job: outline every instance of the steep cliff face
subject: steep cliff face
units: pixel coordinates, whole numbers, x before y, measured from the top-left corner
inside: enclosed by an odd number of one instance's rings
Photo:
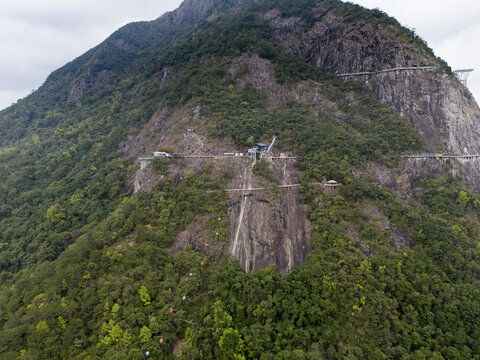
[[[372,92],[378,100],[393,111],[406,117],[422,136],[428,150],[452,153],[476,154],[480,153],[480,109],[470,93],[453,75],[447,75],[440,68],[441,62],[426,50],[414,42],[406,41],[397,34],[381,26],[375,27],[367,23],[361,22],[353,25],[342,21],[342,17],[331,13],[323,13],[320,6],[313,10],[316,16],[321,19],[311,29],[302,33],[303,24],[300,18],[281,18],[279,12],[274,10],[267,13],[264,17],[274,30],[275,36],[287,54],[294,55],[308,63],[337,74],[373,71],[402,67],[437,66],[437,70],[423,70],[397,71],[367,76],[359,76],[355,81],[362,81]],[[463,163],[464,183],[476,191],[480,191],[480,185],[476,179],[480,173],[472,162]]]
[[[198,22],[203,20],[212,21],[216,19],[220,16],[230,16],[238,12],[247,1],[243,0],[231,0],[226,2],[217,0],[186,0],[181,3],[178,9],[173,12],[172,24],[182,26],[199,23]]]
[[[41,89],[0,114],[0,359],[54,359],[66,353],[69,359],[118,359],[143,357],[147,348],[151,357],[213,358],[404,359],[480,359],[478,315],[480,308],[480,195],[467,191],[458,180],[445,175],[453,174],[469,187],[480,189],[475,167],[480,160],[400,159],[401,154],[423,151],[419,136],[406,119],[419,130],[430,150],[477,152],[478,109],[455,79],[438,71],[397,72],[344,81],[328,72],[348,72],[411,65],[442,65],[418,39],[382,14],[332,0],[187,0],[180,9],[152,22],[126,26],[86,54],[52,74]],[[286,153],[297,157],[255,160],[248,156],[218,156],[225,152],[245,153],[254,141],[268,142],[272,133],[279,135],[272,154]],[[185,156],[138,161],[156,151],[202,155],[197,158]],[[344,185],[323,187],[322,181],[332,179]],[[372,94],[399,115],[381,105]]]
[[[176,25],[184,25],[193,23],[197,22],[207,16],[215,2],[215,0],[185,0],[175,12],[173,23]]]
[[[231,252],[248,272],[255,272],[270,264],[274,264],[279,271],[289,271],[295,265],[301,264],[311,248],[309,240],[311,231],[310,226],[306,218],[304,205],[299,202],[299,189],[283,189],[275,188],[275,185],[282,185],[299,184],[299,174],[295,169],[293,160],[274,160],[269,163],[269,167],[275,175],[275,183],[266,182],[253,175],[251,167],[243,165],[244,169],[237,169],[236,175],[229,185],[236,189],[261,189],[263,190],[247,191],[233,193],[230,205],[232,209],[230,213]]]
[[[251,158],[226,158],[220,159],[211,159],[197,158],[169,160],[169,175],[176,183],[180,182],[187,172],[199,172],[208,164],[212,164],[216,172],[230,172],[232,176],[227,188],[239,190],[231,192],[225,207],[228,215],[230,232],[225,241],[212,241],[211,232],[206,227],[207,219],[199,218],[177,235],[177,240],[172,250],[176,252],[191,246],[197,251],[208,253],[215,251],[231,253],[247,272],[255,272],[273,263],[279,271],[289,272],[293,266],[302,264],[311,247],[310,243],[311,229],[305,213],[305,206],[299,201],[299,188],[289,189],[279,189],[275,186],[298,184],[300,175],[296,168],[294,159],[277,159],[268,161],[268,166],[275,178],[268,181],[252,173],[254,166]],[[136,136],[132,135],[120,144],[118,151],[136,163],[137,169],[134,176],[129,181],[130,188],[135,192],[141,191],[148,192],[153,191],[155,185],[164,180],[167,176],[157,173],[150,162],[138,163],[136,159],[161,148],[174,152],[190,154],[202,146],[198,155],[217,155],[227,152],[244,150],[235,149],[231,143],[219,143],[206,136],[201,118],[201,108],[197,106],[179,110],[165,109],[157,112]],[[254,69],[259,66],[266,71],[251,72],[252,76],[263,78],[256,85],[260,87],[269,85],[281,92],[281,88],[266,75],[271,64],[263,61],[254,56],[247,61]],[[194,128],[201,141],[184,131],[189,126]],[[209,248],[204,248],[204,243],[209,243]],[[273,98],[277,91],[270,91]],[[241,191],[249,188],[256,189],[251,191]],[[240,78],[239,86],[243,84]]]
[[[222,163],[216,160],[214,166],[226,168],[234,174],[228,187],[234,189],[257,188],[255,191],[233,192],[228,202],[230,234],[228,241],[209,249],[232,253],[247,272],[254,272],[272,263],[281,271],[288,271],[295,265],[301,264],[310,249],[310,229],[304,207],[299,201],[298,190],[293,189],[285,190],[275,189],[275,185],[285,185],[299,183],[299,174],[292,161],[279,160],[268,163],[275,177],[274,183],[269,183],[254,175],[245,161],[237,159]],[[301,18],[282,18],[280,10],[272,10],[263,15],[286,54],[296,56],[308,64],[337,73],[372,71],[399,67],[432,65],[440,67],[442,63],[425,48],[409,42],[390,29],[362,22],[352,25],[320,4],[311,10],[318,21],[307,30]],[[467,90],[451,75],[446,75],[440,70],[392,72],[357,78],[370,89],[377,99],[393,111],[406,117],[419,132],[429,150],[457,153],[478,153],[480,134],[477,129],[480,122],[480,110]],[[123,155],[135,158],[162,148],[172,152],[191,153],[200,145],[185,133],[186,126],[193,126],[204,143],[201,154],[219,154],[232,151],[232,142],[219,142],[208,138],[200,107],[188,107],[184,109],[165,109],[157,113],[138,135],[131,135],[119,148]],[[290,87],[277,83],[273,62],[254,54],[244,54],[232,60],[227,69],[227,74],[239,89],[251,85],[267,96],[269,108],[275,108],[291,98],[318,111],[327,112],[340,122],[344,122],[345,114],[329,99],[321,84],[310,81],[301,81]],[[390,188],[403,198],[408,199],[420,179],[444,176],[449,172],[462,179],[462,184],[480,191],[480,182],[474,161],[452,161],[447,164],[441,161],[405,160],[399,169],[394,170],[372,163],[363,169],[352,168],[353,178],[369,172],[379,179],[378,185]],[[195,23],[208,17],[217,16],[214,1],[192,1],[185,2],[173,15],[175,25]],[[174,251],[180,250],[189,245],[203,252],[202,244],[210,239],[202,223],[206,219],[199,219],[178,236]],[[139,169],[130,184],[134,191],[151,191],[155,184],[164,179],[148,165]],[[197,172],[211,160],[190,160],[170,164],[170,174],[178,183],[188,170]],[[162,87],[177,73],[169,68],[157,73],[152,79]],[[226,13],[235,13],[242,5],[241,0],[231,4]],[[347,95],[347,102],[355,106],[356,100],[354,94]]]

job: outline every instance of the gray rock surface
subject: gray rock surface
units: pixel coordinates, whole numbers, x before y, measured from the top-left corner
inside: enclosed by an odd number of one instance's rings
[[[238,193],[232,196],[232,211],[230,215],[231,232],[230,250],[234,249],[234,242],[238,241],[234,255],[247,272],[254,272],[274,263],[278,271],[290,271],[294,265],[301,265],[311,249],[310,239],[311,233],[311,227],[305,215],[305,206],[299,202],[299,189],[270,189],[274,184],[265,181],[253,176],[251,188],[266,187],[264,191],[247,192],[248,196],[245,200],[244,216],[240,217],[243,196]],[[274,160],[268,164],[276,178],[275,185],[284,185],[299,183],[299,173],[295,170],[294,160]],[[245,174],[249,174],[244,165],[235,169],[235,175],[229,187],[240,188],[246,184]],[[235,238],[238,231],[238,239]]]
[[[440,70],[423,70],[394,72],[358,77],[372,92],[379,101],[396,113],[405,116],[408,120],[420,133],[428,150],[434,152],[469,154],[480,154],[480,109],[469,91],[452,75],[446,75]],[[307,32],[302,32],[302,25],[298,18],[281,18],[278,12],[272,11],[263,16],[273,29],[276,37],[287,54],[294,55],[308,63],[337,74],[368,71],[374,71],[399,67],[420,66],[441,66],[440,61],[432,56],[424,49],[399,39],[398,36],[381,27],[375,28],[368,24],[352,25],[343,23],[342,18],[331,14],[326,15]],[[479,171],[474,161],[465,161],[461,165],[464,184],[475,191],[480,192]],[[419,169],[418,176],[429,174]]]

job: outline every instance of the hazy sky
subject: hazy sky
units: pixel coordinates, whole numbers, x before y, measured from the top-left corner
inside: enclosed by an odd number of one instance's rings
[[[167,11],[173,10],[180,4],[179,0],[0,0],[0,90],[0,109],[6,107],[39,87],[51,72],[82,54],[102,41],[118,28],[131,21],[155,19]],[[468,86],[477,100],[480,100],[480,50],[477,39],[480,35],[480,1],[476,0],[355,0],[354,2],[369,8],[377,7],[395,17],[404,25],[415,28],[417,33],[423,37],[434,50],[436,54],[444,59],[454,68],[473,68],[477,70],[470,75]]]

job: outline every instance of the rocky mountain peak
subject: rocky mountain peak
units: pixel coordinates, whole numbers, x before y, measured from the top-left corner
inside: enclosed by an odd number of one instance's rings
[[[209,18],[213,19],[217,18],[220,13],[225,13],[229,14],[237,12],[245,2],[245,0],[184,0],[175,13],[175,17],[173,21],[174,25],[183,25],[195,23]]]
[[[0,359],[123,359],[127,358],[358,359],[480,359],[480,250],[480,157],[459,155],[480,152],[480,110],[467,90],[419,37],[382,12],[334,0],[185,0],[180,8],[153,21],[127,24],[105,41],[51,75],[43,87],[0,114]]]

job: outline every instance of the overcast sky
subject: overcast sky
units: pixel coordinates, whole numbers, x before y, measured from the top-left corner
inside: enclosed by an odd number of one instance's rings
[[[82,54],[102,41],[118,28],[129,22],[141,20],[152,20],[179,6],[181,0],[0,0],[0,80],[0,110],[38,88],[51,72]],[[475,68],[468,81],[468,86],[478,101],[480,97],[480,48],[477,43],[480,32],[480,0],[355,0],[354,2],[369,8],[378,8],[397,18],[402,24],[415,29],[418,34],[423,37],[434,50],[436,54],[448,62],[454,69],[465,68]]]

